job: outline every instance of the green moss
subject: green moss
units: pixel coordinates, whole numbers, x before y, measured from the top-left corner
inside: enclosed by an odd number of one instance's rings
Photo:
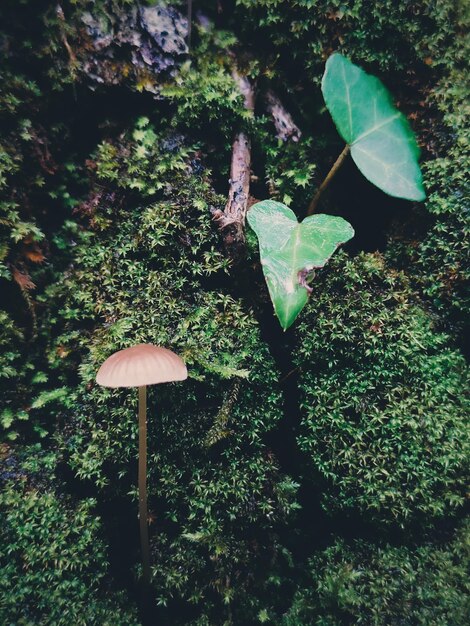
[[[31,189],[37,191],[44,183],[44,178],[36,168],[31,174],[29,170],[34,131],[31,121],[28,116],[28,108],[34,106],[40,93],[36,85],[24,77],[7,73],[4,77],[4,88],[0,101],[1,112],[0,123],[6,126],[8,130],[2,134],[0,148],[0,279],[12,280],[12,267],[24,272],[28,259],[21,255],[26,244],[33,245],[44,238],[44,234],[35,222],[35,218],[25,210],[22,194],[26,195]],[[18,189],[19,184],[23,185],[22,193]]]
[[[51,365],[64,383],[72,380],[74,359],[80,356],[80,385],[71,388],[59,441],[68,464],[79,478],[92,480],[106,494],[124,494],[130,490],[136,498],[137,400],[135,390],[106,390],[95,385],[94,380],[99,364],[114,351],[141,341],[167,346],[179,353],[189,366],[189,381],[149,389],[149,507],[157,520],[151,532],[155,588],[161,605],[175,597],[199,604],[205,615],[242,600],[247,588],[258,585],[266,575],[257,563],[276,558],[278,538],[274,528],[285,523],[294,509],[295,484],[283,475],[263,440],[281,417],[281,402],[277,382],[278,373],[250,310],[222,286],[227,279],[228,262],[222,252],[220,238],[211,220],[210,206],[221,207],[223,200],[211,190],[207,171],[193,149],[180,144],[178,138],[151,126],[148,120],[139,120],[137,128],[114,144],[101,144],[93,169],[98,174],[90,202],[81,206],[89,226],[74,234],[74,263],[63,282],[48,289],[48,300],[56,299],[61,312],[49,353]],[[56,411],[64,413],[62,397]],[[93,201],[97,189],[101,194],[99,202]],[[252,581],[252,567],[259,571]]]
[[[317,626],[345,626],[349,624],[380,626],[384,624],[401,624],[421,626],[462,626],[467,623],[469,608],[469,587],[467,574],[470,556],[468,523],[463,522],[453,535],[442,541],[431,541],[407,547],[388,544],[372,545],[363,539],[350,542],[339,540],[310,561],[310,577],[305,587],[296,593],[292,607],[281,622],[287,626],[300,626],[308,623]]]
[[[438,158],[426,162],[423,169],[428,195],[425,210],[412,220],[409,227],[393,234],[387,253],[390,262],[404,269],[413,267],[413,280],[440,313],[461,325],[467,321],[470,310],[470,254],[468,244],[470,232],[470,214],[468,210],[470,187],[466,174],[470,165],[470,148],[467,129],[468,107],[468,93],[465,70],[454,69],[442,79],[432,96],[433,101],[443,114],[443,124],[435,141]],[[427,228],[424,232],[420,222],[427,223]]]
[[[217,145],[224,141],[230,146],[235,131],[243,124],[249,124],[253,114],[245,109],[243,99],[231,73],[234,62],[227,53],[227,48],[236,44],[236,39],[232,34],[212,29],[207,29],[200,27],[198,31],[199,37],[197,46],[193,49],[191,62],[184,64],[179,71],[168,83],[163,85],[161,92],[174,107],[170,122],[173,127],[189,133],[194,137],[200,137],[213,142]]]
[[[424,61],[430,54],[439,62],[453,45],[459,6],[453,2],[432,3],[421,1],[411,3],[388,0],[384,2],[370,2],[366,0],[354,0],[337,7],[326,1],[296,0],[281,2],[270,0],[254,3],[249,0],[240,0],[235,18],[238,22],[237,27],[249,37],[256,33],[271,53],[276,69],[288,65],[299,68],[309,78],[318,81],[321,76],[320,66],[330,51],[341,47],[347,56],[353,55],[358,63],[372,63],[382,70],[388,72],[406,72],[418,64],[424,70]]]
[[[396,521],[401,524],[416,516],[426,520],[430,517],[448,514],[463,504],[466,467],[470,443],[465,422],[468,406],[461,392],[468,386],[468,373],[463,357],[453,348],[448,336],[437,332],[432,319],[416,301],[405,276],[387,269],[380,255],[362,255],[351,261],[340,254],[329,270],[316,280],[311,303],[299,326],[299,345],[295,359],[300,369],[303,418],[299,444],[311,459],[311,470],[319,473],[327,482],[323,497],[325,509],[332,511],[354,509],[384,524]]]
[[[0,560],[0,618],[3,624],[54,624],[58,626],[72,624],[83,625],[92,623],[122,625],[137,624],[136,614],[124,606],[124,594],[105,589],[108,564],[105,545],[101,536],[101,525],[94,510],[96,502],[90,499],[74,504],[52,484],[57,482],[53,475],[56,461],[53,454],[41,455],[37,448],[27,448],[22,451],[23,460],[9,455],[2,459],[2,492],[0,496],[0,540],[2,544],[2,556]]]

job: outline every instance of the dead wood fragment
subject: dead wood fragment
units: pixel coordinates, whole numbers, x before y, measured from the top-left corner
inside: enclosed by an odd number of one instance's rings
[[[248,208],[251,168],[251,142],[249,137],[243,130],[236,134],[233,144],[228,199],[227,203],[223,212],[219,210],[213,212],[213,219],[218,222],[219,229],[223,232],[224,242],[227,248],[233,250],[243,245],[245,239],[244,234],[245,216]],[[249,80],[234,70],[233,76],[244,98],[246,110],[253,111],[255,99],[254,90]]]
[[[272,115],[276,131],[276,136],[283,141],[291,140],[294,142],[298,142],[301,136],[301,132],[294,122],[291,115],[285,108],[275,93],[269,90],[266,95],[266,105],[268,112]]]
[[[35,303],[32,298],[30,292],[36,288],[36,286],[28,272],[21,263],[22,267],[12,266],[11,269],[12,276],[19,288],[22,297],[26,304],[31,316],[31,339],[35,338],[37,334],[37,317],[35,307]]]
[[[248,206],[251,158],[251,143],[249,138],[244,132],[240,132],[236,136],[233,144],[229,194],[227,203],[223,212],[219,210],[214,212],[213,215],[224,235],[224,241],[227,246],[243,243],[244,239],[244,231],[245,217]]]
[[[24,269],[20,269],[16,267],[12,267],[12,275],[14,280],[18,285],[22,291],[35,289],[36,286],[28,272]]]
[[[241,74],[235,69],[232,71],[232,76],[244,98],[244,104],[246,109],[253,112],[255,105],[255,94],[254,89],[252,85],[247,77]]]

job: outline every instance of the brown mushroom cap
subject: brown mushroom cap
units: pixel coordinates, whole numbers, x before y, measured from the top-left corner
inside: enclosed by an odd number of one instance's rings
[[[187,378],[187,369],[182,359],[170,350],[150,344],[140,344],[129,348],[124,349],[113,354],[101,365],[96,377],[97,383],[103,386],[115,388],[122,387],[136,387],[173,381],[180,381]]]

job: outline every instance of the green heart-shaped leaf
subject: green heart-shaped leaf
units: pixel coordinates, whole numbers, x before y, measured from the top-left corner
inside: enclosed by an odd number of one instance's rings
[[[322,214],[310,216],[304,219],[302,223],[298,223],[296,216],[288,207],[276,201],[266,200],[252,206],[247,215],[247,221],[258,237],[261,262],[275,312],[284,330],[291,325],[307,301],[311,290],[305,282],[307,274],[313,270],[323,267],[339,245],[349,240],[354,234],[353,228],[344,218]]]
[[[322,83],[323,96],[339,133],[350,146],[352,157],[359,169],[368,180],[388,194],[396,197],[420,201],[425,198],[421,172],[418,164],[419,150],[412,130],[405,116],[395,108],[390,94],[378,78],[371,76],[340,54],[334,53],[327,61]]]

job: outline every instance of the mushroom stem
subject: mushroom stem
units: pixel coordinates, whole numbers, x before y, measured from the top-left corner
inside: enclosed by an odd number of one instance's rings
[[[139,435],[139,467],[138,472],[139,494],[139,513],[140,533],[143,573],[143,584],[148,585],[150,581],[150,560],[148,530],[147,499],[147,487],[146,483],[147,459],[147,433],[146,410],[147,399],[146,396],[146,386],[139,386],[138,391]]]

